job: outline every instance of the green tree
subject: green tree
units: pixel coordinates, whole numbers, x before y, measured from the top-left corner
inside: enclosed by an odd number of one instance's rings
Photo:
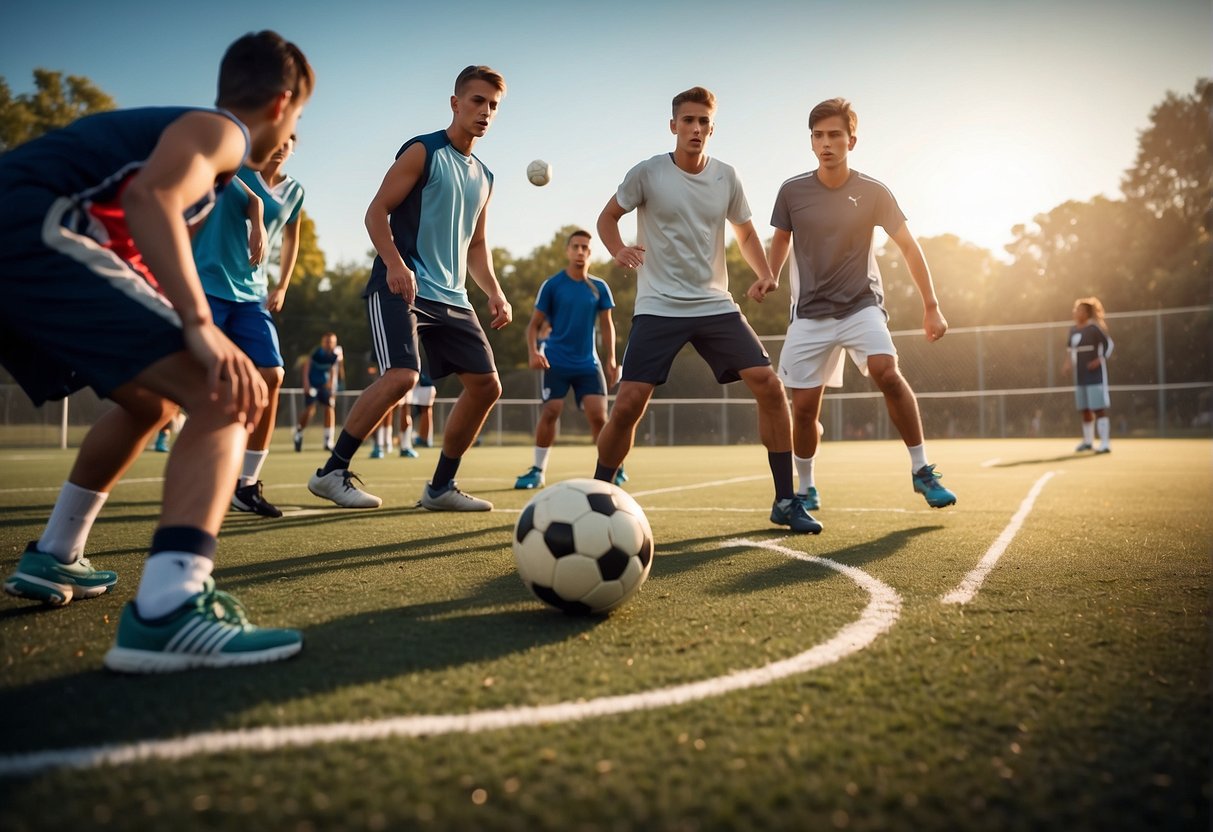
[[[40,68],[34,70],[35,92],[13,96],[10,85],[0,76],[0,152],[6,151],[56,128],[65,126],[85,115],[115,109],[115,101],[86,77],[73,75],[64,77],[64,73]]]

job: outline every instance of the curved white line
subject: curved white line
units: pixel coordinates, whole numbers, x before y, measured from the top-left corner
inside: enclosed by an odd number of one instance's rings
[[[767,541],[740,539],[726,541],[724,545],[764,548],[839,572],[868,592],[871,598],[859,619],[843,627],[829,640],[793,657],[719,677],[651,691],[578,701],[459,714],[406,716],[370,722],[353,722],[208,732],[167,740],[150,740],[126,744],[34,752],[0,757],[0,776],[29,775],[54,767],[83,768],[158,760],[169,760],[234,751],[267,751],[288,747],[475,732],[580,720],[633,711],[668,707],[772,683],[779,679],[824,667],[865,648],[894,624],[901,610],[901,598],[894,589],[859,569]]]

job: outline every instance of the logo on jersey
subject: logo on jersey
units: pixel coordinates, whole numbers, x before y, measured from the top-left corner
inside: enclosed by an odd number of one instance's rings
[[[853,203],[854,207],[859,208],[859,201],[861,198],[861,196],[848,196],[847,198]]]

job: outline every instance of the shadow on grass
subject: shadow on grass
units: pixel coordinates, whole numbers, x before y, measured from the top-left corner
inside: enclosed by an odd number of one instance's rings
[[[1097,455],[1090,453],[1080,453],[1076,452],[1060,455],[1055,457],[1034,459],[1014,460],[996,463],[990,466],[993,468],[1006,468],[1031,465],[1047,464],[1061,462],[1067,462],[1088,459],[1094,459]]]

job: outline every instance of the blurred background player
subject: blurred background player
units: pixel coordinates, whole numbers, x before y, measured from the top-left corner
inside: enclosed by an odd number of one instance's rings
[[[436,388],[433,381],[423,369],[419,375],[417,383],[412,390],[413,445],[417,447],[428,448],[433,446],[433,408],[436,398]]]
[[[1106,360],[1112,353],[1114,345],[1108,333],[1103,307],[1099,299],[1093,296],[1077,299],[1073,308],[1074,325],[1070,329],[1066,345],[1068,350],[1065,371],[1073,368],[1076,406],[1082,418],[1082,442],[1074,449],[1078,452],[1094,450],[1098,454],[1110,453],[1110,421],[1107,415],[1110,401]],[[1093,447],[1097,431],[1100,444],[1098,448]]]
[[[537,294],[534,310],[526,331],[530,368],[542,371],[542,407],[536,430],[533,467],[516,479],[515,489],[543,488],[551,446],[555,441],[565,397],[572,388],[577,406],[584,412],[595,444],[607,417],[606,393],[615,384],[618,370],[615,357],[615,330],[611,310],[615,305],[608,284],[588,273],[592,238],[588,231],[578,230],[571,233],[566,245],[567,267],[543,282]],[[596,322],[600,333],[605,360],[600,362],[595,346]],[[627,478],[621,466],[615,476],[615,483],[621,485]],[[545,326],[550,331],[541,349],[539,338]]]
[[[339,344],[336,333],[330,331],[323,334],[319,345],[304,362],[301,374],[304,393],[304,408],[293,435],[295,452],[301,452],[303,448],[303,434],[313,414],[318,403],[323,407],[323,449],[331,452],[334,442],[336,397],[339,381],[344,376],[343,349]]]
[[[3,587],[9,594],[57,605],[102,594],[117,581],[116,573],[95,569],[83,555],[89,531],[109,492],[162,424],[181,406],[190,414],[166,463],[160,518],[134,599],[123,608],[114,643],[103,660],[108,668],[129,672],[159,672],[275,661],[299,652],[303,637],[295,630],[254,628],[238,601],[216,590],[211,576],[219,528],[226,513],[246,436],[267,403],[266,384],[250,360],[213,322],[190,250],[189,227],[204,215],[243,164],[260,168],[292,132],[315,83],[313,72],[300,50],[271,31],[242,36],[228,48],[220,65],[217,108],[167,107],[121,110],[89,116],[0,155],[0,291],[0,359],[37,405],[87,386],[117,404],[98,419],[85,438],[41,538],[29,545]]]

